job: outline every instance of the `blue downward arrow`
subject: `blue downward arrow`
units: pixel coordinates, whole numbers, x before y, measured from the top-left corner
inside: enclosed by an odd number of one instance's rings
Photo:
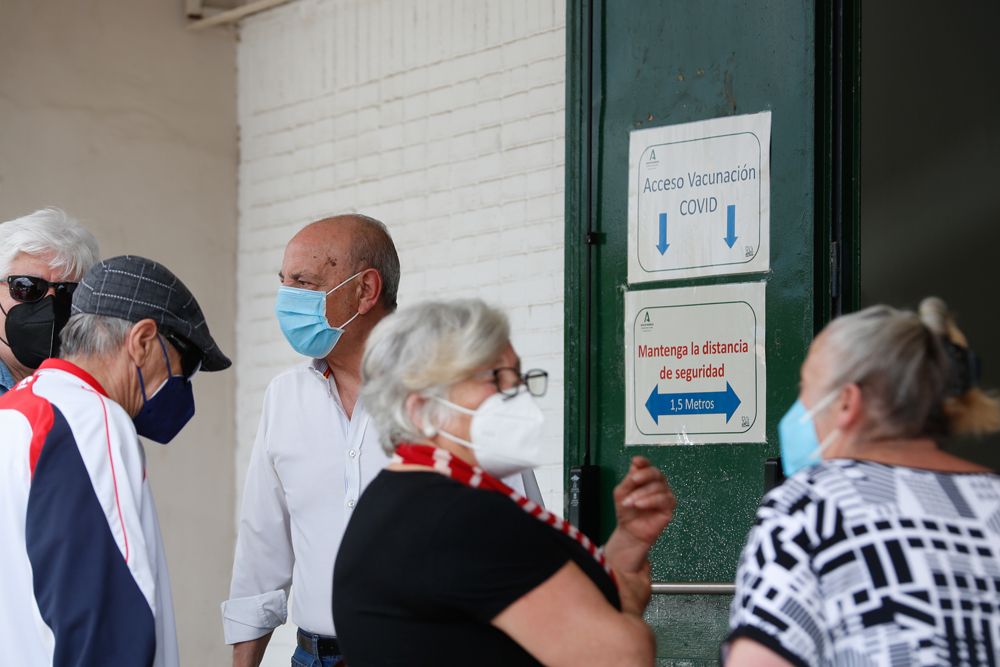
[[[667,243],[667,213],[659,213],[659,240],[657,246],[656,246],[662,256],[669,247],[670,243]]]
[[[727,381],[725,391],[719,392],[677,393],[673,394],[659,393],[659,387],[655,384],[646,402],[645,406],[654,422],[658,423],[659,417],[671,415],[725,414],[727,424],[742,402]]]
[[[724,238],[729,248],[732,248],[738,238],[735,234],[735,213],[736,205],[727,205],[727,236]]]

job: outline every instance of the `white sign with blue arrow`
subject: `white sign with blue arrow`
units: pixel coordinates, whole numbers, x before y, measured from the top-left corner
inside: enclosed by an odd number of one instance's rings
[[[766,356],[765,352],[765,282],[748,283],[626,292],[625,302],[626,436],[626,445],[654,445],[749,442],[765,442]]]
[[[630,135],[629,166],[629,249],[628,278],[630,283],[669,280],[712,275],[759,272],[769,270],[770,156],[771,113],[756,113],[632,131]]]

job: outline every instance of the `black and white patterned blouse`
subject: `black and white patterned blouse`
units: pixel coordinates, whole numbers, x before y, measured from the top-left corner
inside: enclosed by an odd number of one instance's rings
[[[747,637],[760,642],[793,663],[803,665],[955,665],[1000,665],[1000,475],[944,473],[858,461],[830,460],[794,476],[765,496],[741,557],[730,615],[730,638]]]

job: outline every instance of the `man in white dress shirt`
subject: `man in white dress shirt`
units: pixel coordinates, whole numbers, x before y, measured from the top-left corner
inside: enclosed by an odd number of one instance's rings
[[[291,618],[299,627],[292,665],[304,667],[331,667],[341,659],[332,617],[331,597],[334,563],[342,535],[359,495],[387,461],[365,408],[358,400],[361,359],[367,337],[376,324],[395,309],[400,270],[397,252],[383,223],[366,216],[349,214],[313,222],[296,234],[285,248],[275,315],[289,344],[312,361],[277,376],[266,390],[262,415],[247,474],[230,594],[222,606],[225,641],[234,645],[233,667],[257,667],[274,629],[286,621],[289,588],[294,589]],[[533,475],[513,482],[534,499],[541,500]]]

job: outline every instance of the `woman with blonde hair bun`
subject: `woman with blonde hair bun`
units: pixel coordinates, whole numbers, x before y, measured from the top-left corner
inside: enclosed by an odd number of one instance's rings
[[[741,557],[730,615],[730,635],[722,650],[727,665],[997,665],[1000,661],[1000,476],[990,469],[944,451],[939,444],[946,436],[1000,431],[1000,401],[979,386],[979,360],[942,300],[928,297],[915,314],[879,305],[834,320],[814,339],[802,368],[799,398],[778,425],[782,462],[788,480],[764,497]]]

